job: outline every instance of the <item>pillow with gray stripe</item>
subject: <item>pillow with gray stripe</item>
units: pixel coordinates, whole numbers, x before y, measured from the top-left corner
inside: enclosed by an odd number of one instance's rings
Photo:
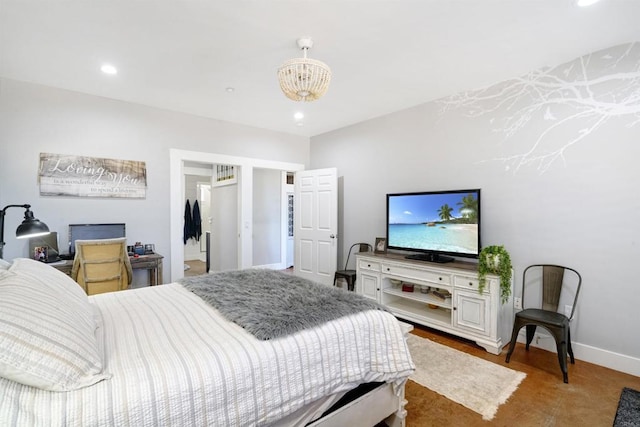
[[[85,387],[110,377],[102,372],[103,366],[95,335],[96,326],[93,309],[87,296],[77,283],[56,269],[41,262],[24,258],[17,258],[7,270],[0,270],[0,360],[0,377],[45,390],[58,391],[69,391]]]

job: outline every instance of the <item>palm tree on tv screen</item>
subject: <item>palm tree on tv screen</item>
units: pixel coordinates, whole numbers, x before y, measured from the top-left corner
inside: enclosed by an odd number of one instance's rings
[[[447,205],[449,204],[444,204],[438,211],[439,216],[442,220],[447,221],[451,219],[451,213],[453,212],[453,208]]]
[[[460,211],[461,215],[466,218],[477,221],[478,202],[476,198],[475,198],[473,194],[469,194],[463,197],[461,201],[456,204],[461,206]]]

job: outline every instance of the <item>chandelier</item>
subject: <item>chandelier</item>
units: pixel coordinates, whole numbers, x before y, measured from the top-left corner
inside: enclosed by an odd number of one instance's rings
[[[304,57],[291,59],[285,62],[278,70],[278,79],[283,93],[290,99],[297,101],[313,101],[319,99],[327,92],[331,78],[331,70],[325,63],[313,59],[307,58],[307,51],[312,47],[313,43],[312,38],[306,37],[297,40],[298,47],[303,50]]]

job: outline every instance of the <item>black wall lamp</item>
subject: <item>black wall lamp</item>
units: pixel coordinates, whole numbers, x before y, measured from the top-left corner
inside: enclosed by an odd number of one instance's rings
[[[24,220],[18,227],[16,231],[16,238],[20,239],[32,237],[49,234],[50,232],[46,224],[40,221],[34,217],[33,213],[30,209],[31,205],[27,204],[22,205],[6,205],[0,212],[0,258],[3,258],[3,249],[5,245],[4,238],[4,227],[5,213],[8,208],[15,207],[25,208]]]

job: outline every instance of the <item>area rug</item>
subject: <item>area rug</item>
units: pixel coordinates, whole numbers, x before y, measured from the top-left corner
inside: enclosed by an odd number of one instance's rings
[[[409,333],[407,342],[416,368],[415,372],[410,379],[480,414],[484,420],[491,420],[495,415],[500,405],[505,403],[521,382],[525,378],[526,374],[496,364],[417,336]]]
[[[640,391],[635,390],[625,387],[622,391],[613,425],[615,427],[635,427],[640,426]]]

